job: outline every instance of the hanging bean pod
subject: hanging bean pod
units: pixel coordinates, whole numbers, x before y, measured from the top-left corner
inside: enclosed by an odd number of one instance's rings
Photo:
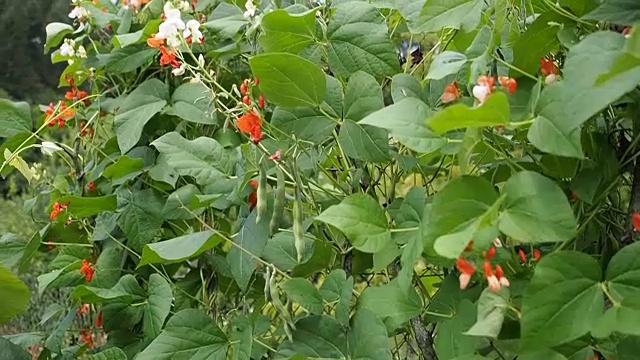
[[[263,218],[267,211],[267,173],[266,168],[263,162],[261,162],[259,168],[259,180],[257,192],[257,202],[256,209],[257,213],[256,222],[257,223]]]
[[[277,183],[275,193],[274,206],[269,228],[270,228],[270,236],[274,235],[278,232],[285,205],[285,193],[286,187],[284,173],[281,168],[277,166],[276,169],[277,179]]]

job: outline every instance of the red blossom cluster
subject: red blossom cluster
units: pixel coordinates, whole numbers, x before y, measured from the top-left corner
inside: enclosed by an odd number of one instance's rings
[[[85,277],[86,282],[91,282],[96,269],[92,266],[94,265],[86,259],[82,259],[82,265],[80,269],[80,273],[86,276]]]
[[[50,219],[54,220],[55,219],[59,216],[60,213],[68,207],[69,203],[61,204],[59,202],[55,202],[53,205],[53,209],[51,213],[50,214]]]

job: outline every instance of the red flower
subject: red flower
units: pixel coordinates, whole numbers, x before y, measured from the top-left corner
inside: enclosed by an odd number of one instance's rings
[[[155,38],[156,34],[154,32],[146,41],[148,46],[152,47],[153,48],[160,48],[165,43],[165,39],[161,38]]]
[[[541,256],[541,254],[539,250],[538,249],[534,249],[533,252],[533,257],[534,261],[538,262],[540,260]]]
[[[56,108],[53,103],[50,103],[48,108],[45,111],[46,116],[45,122],[50,126],[54,126],[57,122],[60,129],[62,128],[67,120],[75,116],[75,111],[71,108],[67,108],[65,102],[59,102],[58,109],[58,115],[55,114]]]
[[[540,70],[541,74],[545,76],[545,77],[551,75],[558,75],[559,73],[559,69],[557,65],[555,64],[553,60],[545,57],[540,59]]]
[[[496,248],[493,246],[491,246],[487,252],[486,251],[485,258],[486,260],[490,260],[491,259],[495,256],[496,252]]]
[[[508,287],[510,286],[510,282],[509,281],[504,274],[503,270],[500,265],[496,265],[496,267],[495,274],[497,278],[502,286]]]
[[[243,103],[248,106],[250,105],[250,100],[249,96],[245,95],[242,100]]]
[[[161,45],[160,48],[161,56],[159,62],[161,66],[170,65],[175,68],[181,67],[180,66],[180,64],[176,59],[175,55],[164,46]]]
[[[281,151],[279,150],[277,150],[274,154],[270,155],[269,160],[275,161],[279,161],[281,158]]]
[[[255,86],[259,86],[260,81],[259,78],[255,77],[257,78],[254,78],[254,84]]]
[[[88,330],[81,330],[81,343],[86,344],[88,349],[92,349],[94,344],[92,331],[90,329]]]
[[[446,104],[455,101],[461,97],[461,93],[459,91],[457,81],[454,81],[454,82],[446,86],[442,95],[441,98],[442,103]]]
[[[89,191],[94,192],[96,191],[96,189],[95,185],[93,181],[91,181],[87,184],[87,189],[88,187]]]
[[[498,79],[502,87],[507,90],[509,94],[514,94],[516,91],[517,87],[517,83],[515,79],[502,76],[501,75]]]
[[[518,255],[522,263],[526,263],[527,259],[526,260],[526,256],[523,250],[519,248]]]
[[[634,212],[632,216],[632,223],[635,230],[636,231],[640,231],[640,213],[636,212]]]
[[[494,274],[491,263],[489,261],[485,261],[483,264],[483,271],[484,275],[487,280],[488,284],[490,290],[495,292],[499,290],[501,286],[501,284],[496,274]]]
[[[53,209],[51,213],[50,214],[50,219],[52,219],[52,220],[57,218],[61,212],[67,208],[69,203],[63,204],[61,204],[57,202],[55,202],[53,206]]]
[[[262,94],[261,96],[260,94],[259,99],[259,107],[262,109],[264,109],[265,105],[265,100]]]
[[[248,197],[247,201],[249,205],[250,210],[252,210],[257,204],[257,193],[258,183],[255,179],[250,179],[248,183],[254,190]]]
[[[101,328],[103,327],[102,320],[102,311],[100,311],[95,319],[95,326],[99,328]]]
[[[463,258],[458,258],[456,262],[456,267],[461,273],[459,279],[460,289],[465,289],[468,285],[470,281],[471,277],[475,271],[475,267],[473,265]]]
[[[89,308],[90,308],[89,304],[81,304],[81,305],[76,312],[77,316],[81,316],[82,314],[86,314],[89,312]]]
[[[262,134],[261,129],[262,121],[258,115],[257,115],[252,111],[248,113],[237,119],[237,125],[239,130],[244,133],[250,134],[251,139],[254,143],[258,143],[262,138]]]
[[[95,269],[91,263],[88,260],[84,259],[82,261],[82,265],[80,271],[81,274],[85,275],[85,280],[90,283],[92,279],[95,271]]]

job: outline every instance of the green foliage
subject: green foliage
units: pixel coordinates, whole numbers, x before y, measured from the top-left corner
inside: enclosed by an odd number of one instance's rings
[[[67,64],[58,82],[70,91],[42,116],[33,116],[24,102],[0,101],[3,177],[16,169],[31,181],[34,194],[21,211],[36,224],[4,229],[0,243],[0,322],[33,307],[46,331],[0,337],[0,352],[18,360],[32,344],[43,347],[39,359],[373,359],[377,360],[435,358],[440,360],[634,358],[640,332],[640,244],[633,242],[640,227],[640,96],[640,28],[617,29],[613,24],[632,25],[640,21],[636,4],[626,1],[505,1],[456,0],[292,3],[245,3],[245,12],[234,2],[200,0],[187,9],[181,1],[153,0],[145,4],[80,1],[73,8],[74,24],[51,23],[42,34],[53,62]],[[49,174],[32,167],[26,151],[39,148],[65,164],[65,175]],[[30,290],[16,277],[47,263]],[[70,297],[39,309],[33,303],[58,290]],[[56,143],[42,142],[58,132],[64,126],[72,136]]]

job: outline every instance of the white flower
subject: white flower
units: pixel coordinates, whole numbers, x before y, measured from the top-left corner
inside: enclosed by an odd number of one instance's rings
[[[503,245],[500,239],[501,238],[496,237],[493,242],[493,243],[496,248],[500,248],[504,246]]]
[[[182,76],[185,72],[185,66],[186,65],[182,64],[179,66],[181,67],[175,68],[172,70],[172,74],[175,76]]]
[[[51,156],[56,152],[62,150],[62,148],[57,145],[53,142],[43,141],[41,145],[41,151],[44,155]]]
[[[80,45],[77,50],[76,55],[80,58],[87,58],[87,56],[86,49],[81,45]]]
[[[70,17],[68,18],[77,19],[82,19],[89,16],[89,12],[84,8],[80,6],[75,6],[68,15]]]
[[[245,4],[246,11],[244,12],[244,16],[245,18],[249,18],[255,16],[256,10],[257,10],[252,1],[253,0],[247,0]]]
[[[198,72],[194,77],[190,79],[190,83],[193,84],[197,84],[201,83],[201,80],[200,75]]]
[[[488,96],[491,92],[490,88],[486,86],[481,85],[477,85],[473,88],[472,92],[474,96],[479,102],[481,104],[483,104]]]
[[[205,65],[205,60],[202,54],[200,54],[198,58],[198,64],[202,67],[206,66]]]
[[[189,20],[186,24],[186,28],[183,33],[183,35],[185,39],[191,37],[193,42],[202,43],[203,37],[203,33],[199,30],[200,24],[198,21],[194,20]]]
[[[65,39],[63,44],[61,45],[60,50],[60,55],[64,56],[68,56],[70,57],[75,55],[75,51],[74,47],[75,45],[75,41],[71,39]]]
[[[181,1],[180,6],[179,4],[179,9],[183,12],[187,12],[191,10],[191,7],[188,1]]]
[[[545,84],[551,84],[557,82],[559,78],[559,76],[555,74],[550,74],[545,77]]]

